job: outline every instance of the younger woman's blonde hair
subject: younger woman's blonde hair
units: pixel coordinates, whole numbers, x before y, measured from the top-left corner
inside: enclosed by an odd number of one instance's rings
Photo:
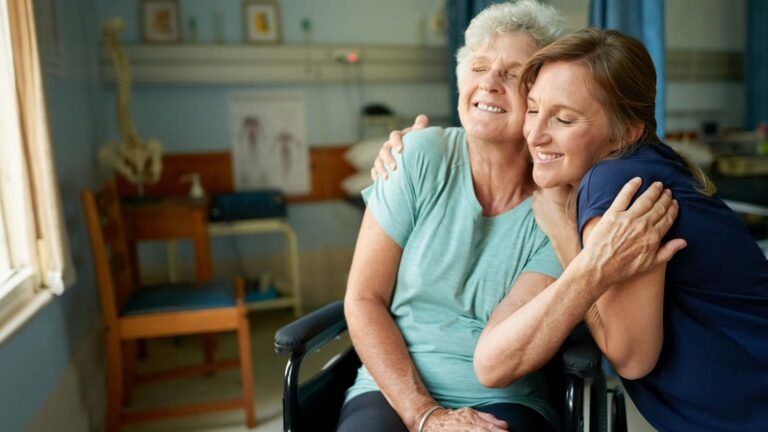
[[[543,65],[559,61],[575,63],[583,67],[589,77],[591,89],[608,116],[610,140],[620,151],[612,152],[607,149],[602,159],[615,158],[630,152],[639,145],[650,142],[660,143],[656,130],[655,106],[656,90],[656,73],[651,57],[641,42],[614,30],[590,28],[581,30],[554,42],[535,53],[522,70],[519,83],[521,91],[526,93],[534,83]],[[699,192],[709,196],[715,193],[715,186],[697,165],[684,156],[680,155],[693,177],[697,180]],[[631,126],[642,125],[642,132],[636,141],[630,143],[626,135]]]

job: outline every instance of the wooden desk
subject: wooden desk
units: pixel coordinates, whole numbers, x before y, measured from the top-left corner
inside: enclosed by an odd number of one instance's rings
[[[169,240],[169,279],[174,282],[177,275],[175,239],[193,239],[195,254],[195,272],[198,281],[208,281],[213,275],[209,236],[256,234],[274,232],[282,234],[286,242],[285,254],[287,287],[281,292],[281,297],[277,299],[248,303],[249,310],[259,310],[293,306],[296,316],[301,315],[301,286],[299,278],[298,247],[295,233],[285,220],[248,220],[229,223],[208,223],[208,202],[187,199],[190,184],[178,181],[183,174],[196,173],[200,175],[203,188],[209,196],[234,192],[234,179],[232,159],[229,151],[214,151],[203,153],[172,153],[163,155],[163,171],[159,182],[145,187],[147,201],[134,201],[137,194],[136,188],[116,174],[118,193],[124,199],[123,209],[134,274],[139,281],[136,242],[148,240]],[[310,147],[310,166],[311,192],[305,195],[287,197],[288,203],[347,199],[340,185],[341,181],[356,171],[343,159],[348,146]]]
[[[170,248],[168,258],[171,271],[170,278],[173,283],[176,266],[175,239],[191,239],[194,243],[196,280],[204,283],[212,278],[212,260],[209,240],[210,236],[225,236],[273,233],[281,234],[285,238],[284,253],[285,275],[287,282],[279,298],[248,303],[248,310],[262,310],[293,307],[296,317],[302,315],[301,289],[298,258],[298,244],[295,232],[284,219],[261,219],[211,223],[208,219],[209,200],[193,200],[185,198],[150,198],[144,201],[124,200],[123,207],[123,214],[133,273],[136,281],[141,280],[138,263],[137,245],[138,241],[161,240],[169,241]]]
[[[182,198],[163,198],[144,201],[136,201],[128,200],[123,203],[123,216],[125,221],[127,238],[133,257],[135,275],[138,277],[138,267],[137,242],[151,240],[173,240],[185,238],[192,240],[194,245],[196,278],[198,282],[210,281],[212,274],[211,254],[208,231],[208,201]]]

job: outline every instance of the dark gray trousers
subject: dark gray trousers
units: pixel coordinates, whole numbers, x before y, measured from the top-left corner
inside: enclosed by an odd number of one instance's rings
[[[398,415],[390,406],[381,392],[375,391],[361,394],[348,401],[342,409],[337,432],[407,432],[407,429]],[[539,413],[523,405],[507,403],[499,403],[473,408],[479,411],[489,413],[508,423],[510,431],[532,431],[555,432],[555,428]]]

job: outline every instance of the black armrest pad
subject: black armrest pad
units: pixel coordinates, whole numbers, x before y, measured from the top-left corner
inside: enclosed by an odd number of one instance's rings
[[[276,332],[275,339],[276,352],[283,354],[302,354],[313,351],[340,334],[345,331],[347,327],[344,315],[343,301],[337,301],[311,313],[287,325]]]
[[[572,374],[582,378],[588,378],[596,376],[600,373],[601,361],[601,353],[595,342],[589,336],[574,338],[566,342],[562,351],[563,367],[565,373]]]

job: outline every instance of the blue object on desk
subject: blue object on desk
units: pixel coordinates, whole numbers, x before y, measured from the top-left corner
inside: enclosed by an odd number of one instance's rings
[[[214,222],[221,222],[252,219],[277,218],[282,218],[286,217],[286,208],[285,197],[280,191],[274,190],[260,190],[258,191],[240,192],[236,193],[213,195],[211,202],[210,215],[210,220]]]
[[[124,307],[119,315],[124,316],[151,313],[175,312],[193,310],[235,306],[235,287],[232,281],[222,281],[198,285],[194,283],[144,287],[137,290]]]
[[[248,289],[245,295],[245,299],[247,303],[269,300],[274,299],[278,297],[278,293],[275,287],[271,286],[265,290],[261,291],[262,290]]]

